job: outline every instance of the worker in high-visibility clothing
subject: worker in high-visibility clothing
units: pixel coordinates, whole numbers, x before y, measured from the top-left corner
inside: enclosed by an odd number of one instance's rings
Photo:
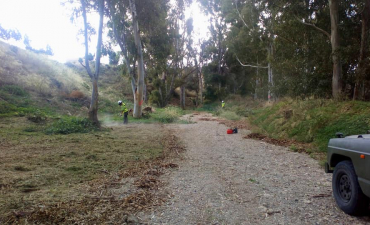
[[[223,109],[225,107],[225,103],[222,99],[222,104],[221,105]]]
[[[124,104],[121,100],[119,101],[118,102],[119,106],[121,106],[121,116],[123,113],[124,117],[123,122],[124,124],[128,124],[128,110],[125,104],[125,102]]]

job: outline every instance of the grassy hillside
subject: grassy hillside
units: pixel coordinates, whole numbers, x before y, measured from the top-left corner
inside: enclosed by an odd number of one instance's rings
[[[327,143],[329,139],[335,137],[335,132],[341,132],[345,135],[362,134],[370,130],[370,102],[350,101],[339,102],[332,100],[327,100],[319,99],[317,100],[296,101],[290,100],[282,101],[272,106],[258,109],[254,111],[250,121],[268,133],[273,137],[278,138],[290,138],[301,142],[312,143],[322,152],[326,152]]]
[[[37,109],[50,114],[85,116],[90,102],[91,90],[91,82],[83,67],[77,62],[69,62],[64,64],[48,59],[47,56],[37,54],[0,42],[0,117],[18,115],[35,112]],[[111,67],[107,65],[102,65],[99,83],[100,109],[100,113],[109,112],[113,113],[115,109],[117,99],[126,99],[123,97],[130,93],[129,79],[121,77],[119,67]]]
[[[123,99],[131,109],[131,87],[127,78],[121,76],[119,68],[102,65],[99,83],[99,118],[103,123],[103,127],[99,130],[86,118],[91,94],[91,82],[84,69],[77,61],[63,64],[50,60],[45,56],[32,53],[0,42],[0,144],[0,224],[49,223],[57,224],[83,220],[90,224],[101,224],[121,218],[124,214],[139,210],[157,200],[146,199],[149,194],[141,189],[133,190],[122,200],[105,202],[113,197],[111,191],[112,183],[117,184],[125,177],[134,177],[139,181],[149,169],[166,167],[166,160],[170,160],[172,149],[176,150],[173,154],[178,154],[177,139],[159,123],[172,123],[183,113],[179,108],[173,107],[158,109],[149,116],[139,120],[129,119],[130,123],[154,123],[149,125],[136,124],[128,127],[116,122],[123,119],[117,115],[119,110],[117,99]]]
[[[325,99],[296,100],[288,99],[283,99],[278,102],[269,104],[251,100],[247,100],[237,96],[233,96],[226,101],[226,110],[220,110],[220,105],[212,110],[223,117],[239,120],[244,117],[247,117],[249,122],[252,126],[254,132],[261,133],[275,139],[291,139],[299,142],[312,144],[308,152],[326,152],[329,139],[334,138],[336,132],[341,132],[345,135],[363,134],[370,130],[370,102],[352,101],[337,101]]]

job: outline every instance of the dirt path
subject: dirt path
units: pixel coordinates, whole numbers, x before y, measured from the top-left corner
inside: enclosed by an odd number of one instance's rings
[[[150,224],[288,224],[363,224],[370,223],[369,217],[356,218],[346,215],[337,208],[333,199],[331,189],[331,175],[326,173],[318,166],[318,162],[312,159],[308,155],[292,152],[285,148],[250,139],[243,139],[245,135],[241,132],[231,135],[226,134],[227,127],[215,121],[201,121],[200,118],[212,116],[207,114],[189,116],[188,114],[186,119],[197,123],[170,125],[170,129],[174,130],[186,146],[185,159],[178,162],[180,168],[165,175],[161,179],[167,184],[162,191],[169,194],[170,198],[167,204],[150,212],[139,215],[143,222]]]

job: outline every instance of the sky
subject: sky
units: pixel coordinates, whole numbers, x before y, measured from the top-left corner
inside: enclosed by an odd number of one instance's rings
[[[21,34],[29,37],[31,46],[36,49],[46,48],[46,45],[50,45],[54,53],[53,59],[63,63],[72,60],[76,60],[84,55],[83,37],[78,35],[79,28],[77,24],[72,24],[70,20],[71,10],[59,4],[64,0],[0,0],[0,23],[4,29],[18,29]],[[197,38],[205,38],[207,35],[207,29],[208,23],[206,17],[201,14],[197,4],[193,4],[187,11],[185,15],[194,17],[194,31]],[[95,15],[88,15],[88,19],[97,29],[98,23],[98,17],[96,13]],[[8,43],[24,48],[23,41],[8,41]],[[97,45],[93,38],[90,44],[92,53],[94,54],[93,48]],[[107,63],[108,59],[104,59],[101,61]]]

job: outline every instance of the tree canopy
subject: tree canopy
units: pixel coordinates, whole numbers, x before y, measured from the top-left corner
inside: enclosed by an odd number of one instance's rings
[[[286,96],[297,98],[348,98],[370,100],[370,37],[369,32],[370,0],[339,0],[320,1],[300,0],[296,1],[280,0],[202,0],[192,1],[178,0],[174,1],[164,0],[153,1],[149,0],[104,0],[104,14],[107,19],[106,26],[109,30],[109,39],[103,47],[103,54],[109,55],[111,64],[116,65],[123,61],[125,74],[130,77],[133,95],[135,100],[135,115],[141,116],[141,103],[149,101],[162,107],[167,105],[174,95],[176,88],[180,88],[180,105],[184,107],[188,91],[194,91],[198,94],[193,99],[196,104],[203,101],[203,96],[209,100],[221,100],[229,94],[239,94],[261,99],[271,100]],[[194,18],[185,18],[185,10],[192,3],[199,4],[204,14],[208,16],[209,38],[196,44],[193,29]],[[120,52],[112,51],[114,43],[120,47]]]

